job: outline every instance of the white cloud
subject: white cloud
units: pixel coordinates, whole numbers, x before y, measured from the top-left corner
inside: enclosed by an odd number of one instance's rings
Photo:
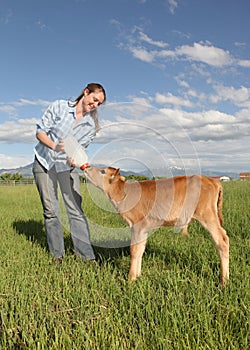
[[[17,101],[13,101],[7,104],[2,102],[0,102],[0,112],[7,114],[12,117],[17,117],[19,113],[18,108],[28,106],[39,106],[46,107],[52,102],[40,99],[36,100],[30,100],[21,98]]]
[[[204,63],[212,67],[216,67],[237,66],[246,68],[250,68],[250,60],[243,60],[234,58],[230,53],[230,52],[221,48],[214,46],[208,41],[202,42],[195,42],[191,45],[182,45],[172,49],[165,49],[170,46],[167,42],[154,40],[144,33],[141,28],[133,27],[132,34],[128,39],[128,43],[127,48],[132,54],[136,58],[149,63],[157,63],[157,60],[166,60],[170,59],[175,60],[179,60],[183,59],[187,61]],[[155,46],[158,50],[151,50],[146,46],[149,45]],[[123,43],[120,47],[124,48]],[[137,34],[139,30],[139,36]]]
[[[175,51],[173,50],[161,50],[163,51],[159,51],[158,50],[157,55],[154,55],[158,58],[176,58],[177,56]]]
[[[116,118],[112,121],[104,118],[103,123],[104,127],[95,142],[104,144],[105,145],[111,142],[116,142],[116,157],[121,157],[122,153],[126,158],[123,148],[129,144],[133,151],[134,157],[137,157],[137,152],[140,148],[139,144],[143,142],[147,144],[147,158],[153,162],[158,159],[154,153],[155,149],[167,159],[172,159],[172,165],[179,165],[180,160],[187,166],[196,162],[196,152],[200,152],[200,158],[204,167],[208,165],[222,169],[227,167],[227,170],[244,168],[244,162],[249,154],[248,147],[250,130],[249,115],[243,113],[239,116],[235,116],[214,110],[210,110],[202,112],[187,112],[170,108],[165,108],[160,110],[152,108],[146,109],[144,105],[141,110],[132,104],[126,106],[126,111],[124,114],[108,111],[107,115],[112,115]],[[235,163],[232,160],[240,156]],[[143,163],[143,157],[139,160]],[[111,160],[115,159],[114,155]]]
[[[246,136],[249,129],[249,120],[242,115],[241,118],[215,110],[211,110],[196,112],[187,112],[180,109],[168,108],[157,109],[144,104],[141,108],[136,103],[126,104],[126,106],[121,103],[118,110],[115,104],[106,110],[107,115],[113,115],[115,119],[111,120],[103,116],[102,121],[104,127],[99,136],[98,142],[107,142],[111,139],[126,138],[135,138],[144,140],[149,139],[155,139],[157,134],[170,139],[181,140],[183,137],[183,132],[187,133],[192,140],[204,140],[231,139],[240,139]],[[124,105],[124,113],[121,112]]]
[[[243,67],[250,68],[250,60],[239,60],[238,62],[239,66]]]
[[[229,140],[219,139],[215,142],[211,141],[200,141],[195,143],[196,150],[201,163],[202,168],[206,168],[210,170],[217,169],[227,171],[234,171],[239,174],[242,171],[249,171],[249,166],[246,167],[246,164],[249,164],[250,152],[246,150],[245,142],[241,144],[238,140],[231,139]]]
[[[10,105],[5,105],[0,104],[0,112],[2,112],[12,116],[16,116],[17,114],[16,108]]]
[[[116,165],[123,159],[134,159],[141,164],[146,164],[150,161],[151,166],[166,166],[173,165],[197,168],[200,161],[203,167],[240,171],[246,168],[245,164],[249,164],[249,154],[248,147],[250,130],[249,115],[246,110],[237,116],[213,110],[194,112],[187,112],[180,109],[167,108],[159,109],[143,104],[142,106],[133,103],[121,104],[117,107],[115,104],[106,110],[106,119],[103,115],[102,122],[103,128],[94,143],[103,145],[96,157],[102,164],[102,157],[105,164],[112,164]],[[112,121],[108,118],[111,114],[114,118]],[[141,152],[145,148],[146,152]]]
[[[237,112],[236,114],[237,118],[241,121],[241,120],[246,123],[248,122],[249,125],[250,121],[250,105],[249,108],[244,108]]]
[[[209,140],[207,139],[215,140],[218,138],[218,134],[220,131],[220,138],[223,139],[228,138],[229,132],[223,133],[222,130],[230,130],[230,133],[234,135],[234,137],[240,138],[245,133],[241,131],[237,133],[235,129],[237,126],[237,120],[234,116],[214,110],[210,110],[202,112],[188,112],[180,110],[176,111],[177,110],[167,109],[165,108],[160,111],[165,114],[168,122],[165,127],[166,132],[169,126],[173,126],[178,125],[186,130],[192,140]],[[201,133],[206,132],[205,138],[201,138]]]
[[[16,168],[30,164],[33,160],[34,156],[33,155],[31,156],[22,155],[12,156],[5,154],[0,154],[0,169],[16,169]]]
[[[189,84],[184,80],[180,79],[182,78],[177,77],[175,78],[177,82],[179,85],[180,86],[185,88],[189,88]]]
[[[51,102],[49,101],[40,99],[36,100],[30,100],[21,98],[21,99],[17,100],[19,101],[15,101],[14,100],[13,105],[18,107],[30,105],[35,106],[48,106]]]
[[[188,100],[186,100],[181,97],[175,96],[174,95],[170,93],[164,94],[156,93],[155,98],[155,102],[161,105],[170,105],[168,104],[178,107],[182,106],[185,107],[191,107],[194,105]]]
[[[139,32],[139,36],[140,40],[150,44],[154,46],[156,46],[160,48],[166,48],[164,47],[168,46],[168,44],[162,41],[155,41],[149,37],[149,36],[142,32]]]
[[[237,47],[246,47],[246,43],[240,42],[236,42],[233,44]]]
[[[177,0],[168,0],[169,8],[170,12],[173,14],[174,14],[176,9],[177,9],[178,5],[178,4]]]
[[[0,143],[5,143],[9,144],[16,143],[34,143],[35,141],[35,137],[36,125],[38,121],[34,118],[30,119],[21,119],[13,121],[6,121],[5,123],[1,124],[0,125]]]
[[[142,61],[150,63],[154,61],[155,56],[155,52],[154,51],[150,52],[143,48],[139,48],[131,47],[130,50],[135,58],[137,58],[141,60]]]
[[[150,98],[135,97],[131,97],[131,99],[132,103],[133,103],[149,107],[149,108],[151,107],[150,104],[150,100],[153,100]]]
[[[189,39],[191,38],[191,34],[190,33],[186,33],[176,30],[172,30],[172,34],[173,33],[179,37],[182,38]]]
[[[214,88],[216,92],[216,94],[215,95],[211,95],[210,98],[213,103],[216,103],[223,100],[224,101],[228,100],[232,102],[235,106],[246,107],[250,107],[250,89],[244,86],[242,86],[238,89],[237,89],[232,86],[215,85]]]
[[[232,59],[228,51],[223,50],[223,49],[212,46],[205,45],[198,43],[194,43],[193,46],[185,45],[182,46],[176,49],[176,53],[181,56],[184,55],[188,59],[205,63],[209,65],[214,66],[220,67],[226,65],[228,65],[232,63]]]

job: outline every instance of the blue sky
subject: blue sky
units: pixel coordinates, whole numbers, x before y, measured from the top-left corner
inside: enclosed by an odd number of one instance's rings
[[[36,143],[35,134],[36,124],[49,104],[54,100],[76,98],[88,82],[100,82],[106,88],[108,102],[100,109],[99,116],[102,130],[87,150],[91,163],[99,163],[133,169],[176,166],[199,171],[206,169],[222,171],[250,171],[249,137],[250,133],[250,20],[250,2],[246,0],[157,0],[108,0],[104,1],[80,0],[0,0],[0,38],[1,42],[0,69],[1,84],[0,105],[0,168],[13,168],[26,165],[33,161],[33,150]]]

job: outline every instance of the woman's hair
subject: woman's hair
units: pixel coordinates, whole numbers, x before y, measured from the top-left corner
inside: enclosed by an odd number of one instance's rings
[[[106,93],[102,85],[98,83],[89,83],[82,91],[80,95],[73,101],[70,101],[68,102],[71,107],[75,107],[77,104],[82,98],[84,94],[84,92],[87,88],[89,91],[89,93],[100,92],[102,92],[104,96],[103,104],[106,100]],[[100,127],[98,119],[98,114],[96,109],[92,111],[90,111],[90,115],[91,115],[95,123],[96,130],[97,132],[100,128]]]

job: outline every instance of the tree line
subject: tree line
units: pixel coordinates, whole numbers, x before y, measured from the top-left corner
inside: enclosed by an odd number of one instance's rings
[[[12,181],[18,181],[23,180],[28,178],[25,177],[24,179],[23,175],[17,172],[12,174],[7,172],[0,175],[0,180],[3,181],[7,181],[5,182]],[[149,179],[145,176],[141,176],[132,174],[131,175],[125,176],[126,180],[145,180]],[[81,182],[86,182],[86,178],[84,176],[80,176]]]
[[[12,174],[10,173],[4,173],[0,175],[0,179],[4,181],[18,181],[23,179],[23,175],[17,172]]]

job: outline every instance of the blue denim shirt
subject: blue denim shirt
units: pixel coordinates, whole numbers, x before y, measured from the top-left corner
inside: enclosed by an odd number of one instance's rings
[[[86,148],[93,139],[96,134],[95,122],[89,113],[77,121],[76,118],[76,107],[70,107],[67,100],[57,100],[50,105],[43,115],[39,124],[37,124],[37,132],[44,132],[56,143],[69,135],[73,135],[81,145],[82,147]],[[40,142],[35,146],[35,155],[39,162],[48,170],[52,168],[55,165],[57,173],[71,169],[66,162],[66,154],[62,152],[56,152],[47,147]]]

